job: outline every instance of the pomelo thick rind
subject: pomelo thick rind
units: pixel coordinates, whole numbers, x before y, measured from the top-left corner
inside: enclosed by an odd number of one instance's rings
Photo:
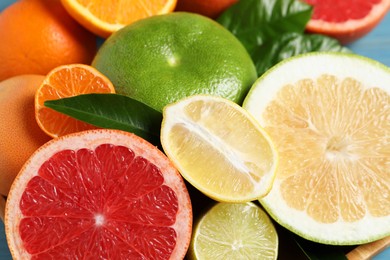
[[[302,79],[307,78],[315,79],[322,74],[330,74],[342,78],[351,77],[362,83],[363,88],[379,87],[390,94],[390,68],[374,60],[354,54],[338,53],[312,53],[296,56],[285,60],[279,63],[262,75],[254,84],[243,103],[243,107],[249,111],[259,122],[262,126],[266,125],[261,115],[269,102],[274,99],[276,94],[281,87],[289,84],[293,84]],[[390,235],[390,216],[376,217],[366,215],[365,217],[357,222],[346,222],[340,221],[328,224],[319,223],[302,212],[289,207],[284,200],[280,191],[280,182],[277,175],[269,195],[259,200],[263,206],[276,222],[297,234],[307,239],[325,244],[340,245],[352,245],[365,243],[377,240]]]
[[[169,14],[151,17],[139,21],[125,27],[115,33],[104,42],[91,64],[108,77],[114,85],[117,93],[129,96],[159,111],[166,105],[185,97],[196,94],[211,94],[223,97],[238,103],[242,102],[250,87],[257,78],[257,73],[252,60],[244,47],[233,34],[216,22],[200,15],[181,12],[177,12]]]
[[[390,78],[390,68],[383,64],[375,60],[355,54],[349,53],[323,52],[316,52],[298,55],[284,60],[271,68],[256,80],[245,99],[243,103],[243,107],[251,112],[260,123],[263,124],[262,118],[253,111],[263,111],[265,107],[274,97],[279,88],[271,85],[282,86],[292,83],[304,78],[316,78],[324,73],[335,75],[343,78],[349,76],[357,79],[362,82],[364,86],[379,86],[390,93],[390,84],[384,84],[385,80]],[[281,70],[286,71],[283,77],[273,76],[279,74]],[[357,61],[361,69],[354,68]],[[255,98],[261,96],[261,100]],[[315,66],[312,64],[320,64]]]
[[[84,148],[93,149],[102,144],[107,144],[122,145],[131,149],[137,155],[143,157],[152,163],[159,167],[164,177],[164,184],[175,190],[178,200],[179,208],[176,217],[176,222],[172,226],[177,233],[176,246],[171,255],[171,259],[175,259],[184,258],[188,248],[190,241],[192,226],[192,209],[190,200],[187,189],[180,175],[165,155],[154,146],[134,134],[117,130],[99,129],[75,133],[63,136],[52,140],[46,143],[37,150],[24,165],[12,185],[7,199],[5,213],[5,226],[8,245],[11,253],[14,259],[28,259],[32,256],[23,249],[23,243],[19,234],[19,226],[18,224],[23,216],[19,206],[19,202],[29,180],[33,177],[37,175],[38,171],[42,164],[57,152],[67,149],[75,150]]]

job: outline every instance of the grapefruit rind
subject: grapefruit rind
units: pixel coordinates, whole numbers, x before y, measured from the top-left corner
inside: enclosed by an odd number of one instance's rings
[[[24,165],[12,185],[6,202],[5,217],[5,221],[6,237],[11,254],[14,259],[30,259],[31,255],[23,248],[23,243],[19,234],[19,223],[23,217],[22,213],[19,206],[19,202],[30,179],[38,175],[38,170],[45,161],[50,158],[59,151],[70,149],[74,150],[86,148],[93,149],[102,144],[108,144],[121,145],[132,149],[135,154],[143,157],[152,163],[158,166],[164,176],[164,183],[175,191],[178,198],[178,202],[179,208],[176,217],[176,222],[171,226],[177,233],[176,246],[171,255],[173,259],[184,257],[189,246],[192,229],[192,209],[190,199],[185,185],[180,175],[165,155],[154,146],[141,138],[131,133],[125,132],[118,130],[98,129],[96,130],[89,130],[67,135],[51,140],[39,148]]]
[[[310,19],[306,26],[307,31],[311,33],[315,33],[324,34],[337,39],[343,44],[348,44],[362,37],[371,31],[385,17],[387,13],[390,8],[390,0],[382,0],[377,4],[373,5],[371,10],[368,15],[361,19],[350,19],[345,22],[339,23],[334,22],[330,22],[318,19]]]
[[[294,83],[306,78],[316,79],[323,74],[330,74],[340,78],[350,77],[356,79],[366,89],[373,87],[377,87],[390,94],[390,68],[374,60],[354,54],[318,52],[300,55],[285,60],[276,65],[260,77],[254,84],[243,103],[243,107],[249,111],[259,122],[265,128],[267,123],[262,115],[268,105],[276,96],[281,87]],[[370,242],[390,235],[390,215],[379,217],[372,216],[368,213],[361,219],[355,222],[337,221],[333,223],[321,223],[309,217],[305,212],[291,208],[283,198],[280,187],[282,181],[277,174],[272,189],[267,196],[259,200],[262,205],[276,222],[304,238],[320,243],[336,245],[352,245]],[[280,156],[280,161],[285,160]]]
[[[366,26],[368,24],[374,24],[387,13],[383,10],[389,10],[390,6],[390,0],[383,0],[380,4],[374,5],[369,15],[360,20],[352,19],[342,23],[334,23],[322,20],[316,19],[312,19],[308,22],[307,27],[308,30],[316,31],[319,30],[332,33],[341,33],[346,32],[355,31],[359,28]]]
[[[252,201],[265,196],[271,189],[275,174],[278,162],[278,156],[275,148],[269,136],[260,126],[254,118],[241,107],[235,103],[222,97],[203,94],[199,94],[190,96],[168,105],[163,110],[163,119],[161,131],[161,141],[164,151],[185,179],[204,194],[217,201],[224,202],[232,202],[236,203]],[[178,156],[180,147],[177,147],[172,140],[178,138],[179,136],[185,139],[198,138],[200,143],[209,143],[209,148],[213,154],[220,154],[220,157],[206,158],[205,151],[200,151],[193,147],[192,152],[197,153],[197,157],[204,157],[201,160],[207,164],[202,166],[196,163],[192,167],[199,167],[212,169],[214,163],[222,167],[224,162],[229,162],[230,168],[235,168],[234,174],[225,175],[226,182],[234,182],[226,179],[235,175],[248,174],[249,169],[245,169],[246,163],[253,164],[260,163],[264,158],[253,160],[254,154],[245,154],[246,151],[241,150],[228,142],[223,140],[221,136],[214,135],[217,131],[214,132],[207,128],[207,122],[212,116],[208,119],[204,119],[203,126],[201,122],[203,119],[195,120],[187,116],[185,111],[191,104],[197,102],[209,103],[214,105],[205,105],[198,109],[212,115],[215,104],[223,104],[226,114],[239,114],[242,119],[242,124],[250,125],[247,131],[257,132],[263,141],[264,149],[272,153],[271,159],[267,157],[268,162],[271,166],[263,174],[260,181],[251,180],[253,185],[249,190],[240,190],[239,192],[210,185],[207,186],[204,181],[200,181],[199,172],[197,173],[185,165],[189,161]],[[221,116],[212,120],[221,124],[220,129],[225,128],[227,132],[231,131],[240,136],[246,135],[246,133],[238,132],[224,124],[225,117]],[[223,182],[210,170],[207,184],[216,182],[215,185],[221,186]],[[176,132],[172,135],[172,128],[179,126],[188,129],[185,135]],[[228,135],[224,137],[228,140]],[[251,175],[247,178],[251,179]]]

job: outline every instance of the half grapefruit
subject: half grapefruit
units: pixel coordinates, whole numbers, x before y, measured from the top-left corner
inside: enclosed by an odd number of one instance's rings
[[[362,0],[346,1],[324,0],[303,0],[313,6],[313,15],[306,28],[310,32],[324,34],[337,39],[343,44],[348,44],[362,37],[371,31],[383,18],[387,13],[390,7],[390,0]]]
[[[8,245],[14,259],[179,259],[185,256],[190,241],[192,225],[192,212],[189,195],[182,178],[164,154],[155,147],[134,134],[115,130],[100,129],[81,132],[61,137],[48,142],[36,151],[23,167],[12,186],[6,204],[5,223]]]

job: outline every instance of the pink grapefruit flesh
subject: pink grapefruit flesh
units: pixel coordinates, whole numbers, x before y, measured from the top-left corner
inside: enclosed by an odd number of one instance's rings
[[[343,44],[347,44],[357,40],[371,31],[383,18],[387,13],[390,7],[390,0],[351,0],[347,1],[327,0],[303,0],[307,3],[313,6],[313,14],[311,19],[307,25],[307,32],[324,34],[337,39]]]
[[[55,139],[40,148],[23,167],[12,187],[7,202],[5,219],[7,238],[12,255],[18,259],[52,259],[56,258],[81,259],[175,259],[184,257],[190,240],[192,224],[192,212],[189,196],[182,178],[166,157],[155,147],[135,135],[115,130],[91,130]]]

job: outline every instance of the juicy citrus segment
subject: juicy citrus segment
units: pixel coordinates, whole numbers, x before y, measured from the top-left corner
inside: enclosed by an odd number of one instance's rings
[[[277,96],[269,105],[263,115],[264,119],[270,126],[265,128],[272,138],[278,144],[278,151],[282,157],[293,159],[280,162],[281,181],[281,189],[290,205],[303,210],[307,208],[308,215],[320,222],[335,222],[340,216],[344,221],[351,222],[363,218],[367,209],[373,216],[385,216],[390,214],[390,202],[383,196],[382,192],[386,185],[386,159],[388,144],[388,122],[382,119],[389,115],[389,95],[383,90],[375,88],[365,90],[354,80],[349,78],[339,81],[333,76],[323,75],[315,80],[306,79],[293,85],[281,88]],[[373,185],[379,196],[374,193],[366,194],[359,194],[356,189],[362,191],[369,186]],[[337,195],[336,191],[339,187],[343,187],[343,194]],[[304,96],[301,102],[294,104],[293,100]],[[383,210],[376,212],[379,205],[384,205]],[[365,199],[369,194],[375,202]],[[372,138],[367,133],[374,133],[377,138]],[[361,117],[358,115],[371,115],[370,118]],[[312,196],[318,196],[318,200],[313,200]],[[281,140],[283,136],[290,141]],[[370,110],[377,111],[372,115]],[[302,160],[310,156],[310,160]],[[300,174],[292,172],[292,168]],[[356,118],[356,120],[347,120],[351,118]],[[372,171],[375,175],[371,176]],[[355,180],[356,184],[352,185]]]
[[[164,0],[144,1],[140,0],[134,1],[96,0],[61,0],[63,4],[72,16],[87,28],[93,32],[103,37],[107,37],[114,32],[129,24],[141,19],[155,15],[165,14],[174,10],[177,0]]]
[[[14,259],[47,258],[76,259],[94,258],[119,259],[170,259],[178,259],[184,257],[190,241],[192,225],[192,214],[189,196],[182,178],[166,157],[155,147],[139,137],[132,134],[115,130],[102,129],[81,132],[54,139],[40,148],[36,152],[24,166],[14,182],[7,200],[5,222],[7,238]]]
[[[36,92],[35,97],[35,105],[36,119],[40,127],[49,135],[53,137],[61,136],[66,134],[94,128],[96,127],[93,126],[53,110],[44,106],[44,101],[53,100],[84,94],[93,93],[115,93],[115,90],[111,82],[101,73],[89,65],[75,64],[60,66],[54,69],[48,74],[43,82]]]
[[[281,223],[306,238],[321,242],[335,244],[353,244],[367,242],[390,234],[390,190],[389,163],[390,149],[389,145],[390,87],[390,69],[376,62],[353,55],[325,53],[321,54],[303,55],[298,58],[293,58],[276,66],[257,81],[245,101],[243,106],[256,117],[274,141],[280,158],[274,185],[269,194],[261,201],[267,210]],[[285,74],[293,75],[290,79]]]
[[[249,201],[265,195],[269,190],[273,180],[277,158],[276,153],[268,136],[254,120],[238,105],[225,99],[216,96],[196,95],[167,106],[164,110],[161,134],[161,139],[164,150],[177,167],[183,176],[193,185],[210,197],[220,201]]]
[[[251,202],[245,203],[218,203],[210,209],[198,220],[194,230],[189,252],[189,259],[277,259],[278,251],[278,238],[276,230],[267,214],[257,205]]]

